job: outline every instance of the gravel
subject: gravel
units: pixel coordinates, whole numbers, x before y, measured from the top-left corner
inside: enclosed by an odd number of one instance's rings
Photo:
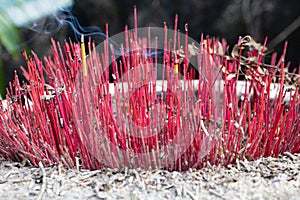
[[[230,165],[226,167],[218,166],[214,166],[198,170],[192,169],[186,172],[171,172],[163,170],[154,170],[126,169],[122,172],[112,169],[106,169],[94,171],[79,170],[67,170],[60,166],[45,168],[40,164],[38,168],[28,167],[24,167],[19,163],[13,163],[0,159],[0,199],[61,199],[65,200],[72,199],[129,199],[133,200],[152,199],[158,200],[163,199],[240,199],[300,199],[300,154],[294,154],[286,153],[278,158],[262,158],[250,162],[246,160],[242,161],[237,161],[236,165]]]

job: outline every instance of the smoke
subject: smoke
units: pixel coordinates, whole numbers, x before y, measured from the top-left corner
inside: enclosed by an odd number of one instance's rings
[[[83,35],[86,37],[91,37],[94,41],[96,40],[101,42],[106,39],[105,33],[97,26],[89,26],[85,27],[81,26],[78,20],[72,13],[73,4],[72,0],[30,0],[19,3],[13,1],[6,3],[2,4],[0,0],[0,14],[4,16],[6,21],[13,25],[21,30],[31,31],[30,36],[25,42],[19,44],[19,48],[35,40],[38,36],[42,35],[46,35],[50,37],[60,33],[59,32],[66,26],[69,27],[74,34],[75,41],[80,41],[81,35]]]
[[[28,0],[21,3],[22,4],[11,3],[10,5],[6,5],[7,9],[0,9],[1,13],[4,13],[7,19],[11,21],[14,26],[26,31],[26,41],[18,45],[18,48],[22,48],[28,44],[36,40],[41,35],[52,37],[60,33],[61,29],[65,27],[69,27],[73,34],[75,41],[80,42],[82,34],[86,39],[90,38],[97,44],[102,42],[107,38],[105,32],[101,30],[100,26],[82,26],[76,16],[72,15],[73,4],[72,0]],[[117,55],[121,55],[120,50],[120,43],[114,41],[110,38],[108,38],[110,44],[113,44],[115,53]],[[153,48],[151,51],[147,51],[147,54],[151,54],[148,56],[154,56],[155,54]],[[156,50],[156,54],[163,54],[163,50]]]
[[[71,8],[67,9],[62,9],[59,11],[55,13],[50,16],[45,17],[31,24],[24,27],[25,26],[22,27],[40,34],[52,35],[60,31],[62,27],[67,26],[69,26],[74,33],[77,41],[80,41],[81,35],[83,35],[86,37],[98,37],[103,40],[107,37],[106,36],[104,32],[102,31],[100,27],[96,26],[89,26],[85,27],[81,26],[77,18],[72,14],[71,9]]]

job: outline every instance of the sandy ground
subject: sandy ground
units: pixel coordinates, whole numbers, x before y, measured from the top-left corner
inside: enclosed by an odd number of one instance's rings
[[[128,199],[132,200],[151,199],[157,200],[162,199],[238,199],[300,199],[300,154],[293,155],[287,153],[279,158],[263,158],[252,162],[244,161],[238,161],[236,165],[232,165],[227,167],[213,167],[196,170],[192,169],[184,173],[159,170],[148,171],[135,169],[130,169],[120,172],[110,169],[95,171],[88,171],[66,170],[59,166],[50,168],[45,168],[41,165],[37,168],[22,167],[19,163],[8,162],[4,160],[0,160],[0,199],[61,199],[65,200],[72,199]]]

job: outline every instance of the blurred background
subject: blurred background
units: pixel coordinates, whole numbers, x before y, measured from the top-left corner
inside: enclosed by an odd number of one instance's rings
[[[50,48],[50,37],[61,42],[69,38],[78,42],[78,36],[72,27],[77,27],[78,33],[82,33],[79,24],[83,27],[90,27],[85,29],[86,33],[105,31],[105,23],[109,24],[110,35],[116,34],[124,30],[125,24],[133,29],[133,6],[136,5],[138,12],[138,27],[155,26],[161,27],[165,21],[169,28],[173,28],[175,14],[179,14],[179,29],[184,30],[184,25],[188,22],[190,36],[198,42],[202,33],[214,37],[226,39],[230,47],[235,44],[239,36],[250,35],[262,44],[268,35],[268,46],[278,52],[282,53],[284,41],[288,41],[287,61],[291,61],[293,69],[298,68],[300,63],[300,0],[294,0],[183,0],[147,0],[143,1],[123,0],[88,0],[82,1],[74,0],[0,0],[0,92],[3,97],[4,89],[13,78],[13,73],[16,69],[19,75],[23,74],[19,70],[20,65],[26,65],[21,55],[22,50],[34,50],[41,58],[45,55],[51,55]],[[94,35],[93,39],[97,42],[102,42],[100,35]]]

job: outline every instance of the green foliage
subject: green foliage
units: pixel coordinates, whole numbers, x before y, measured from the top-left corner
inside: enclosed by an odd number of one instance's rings
[[[4,68],[2,60],[2,45],[11,55],[15,56],[18,56],[18,51],[17,51],[19,43],[20,43],[20,35],[18,30],[8,18],[0,12],[0,56],[1,54],[0,61],[0,93],[3,97],[5,93],[4,82]]]
[[[1,13],[0,14],[0,25],[1,23],[0,32],[0,42],[7,50],[10,54],[14,55],[18,54],[17,53],[18,46],[20,42],[20,37],[18,29],[16,28],[10,20]]]
[[[0,93],[1,97],[3,97],[5,93],[4,80],[4,71],[3,66],[2,59],[0,59]],[[0,45],[0,55],[2,55],[2,48]]]

